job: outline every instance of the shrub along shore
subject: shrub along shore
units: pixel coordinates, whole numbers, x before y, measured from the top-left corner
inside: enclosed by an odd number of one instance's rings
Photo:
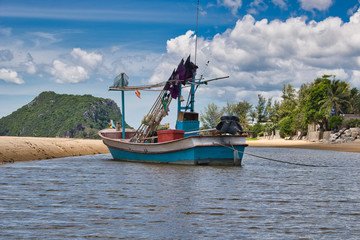
[[[101,140],[67,138],[48,138],[26,137],[14,137],[0,136],[0,164],[11,163],[19,161],[25,161],[47,159],[66,157],[110,153]],[[284,140],[261,140],[247,141],[248,147],[261,147],[284,148],[295,148],[321,150],[325,150],[349,152],[355,152],[360,153],[360,141],[357,140],[353,142],[338,144],[326,144],[315,142],[311,142],[303,140]]]

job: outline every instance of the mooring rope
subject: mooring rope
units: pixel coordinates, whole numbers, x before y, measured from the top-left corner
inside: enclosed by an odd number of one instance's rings
[[[330,166],[325,166],[317,165],[307,164],[295,163],[287,161],[275,159],[261,156],[249,153],[244,152],[239,150],[236,150],[231,144],[231,147],[218,143],[214,143],[216,142],[213,143],[230,149],[234,151],[235,151],[255,157],[267,160],[276,162],[289,164],[293,165],[309,167],[328,167]]]

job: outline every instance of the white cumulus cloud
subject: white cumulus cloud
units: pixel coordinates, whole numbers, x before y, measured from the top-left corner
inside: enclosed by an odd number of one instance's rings
[[[354,70],[352,73],[351,84],[359,89],[360,87],[360,70]]]
[[[88,53],[88,52],[79,48],[74,48],[68,55],[64,55],[59,59],[54,60],[49,68],[51,70],[47,71],[54,76],[53,77],[57,83],[78,83],[83,82],[87,80],[91,77],[95,70],[101,66],[103,60],[102,55],[92,52]],[[31,62],[30,60],[29,67],[31,67]]]
[[[350,18],[350,22],[354,24],[359,24],[360,22],[360,8],[358,8],[358,11],[353,14]]]
[[[287,5],[285,1],[283,0],[272,0],[273,4],[280,7],[282,9],[287,9]]]
[[[229,79],[214,82],[210,84],[217,90],[206,89],[206,95],[224,97],[219,95],[221,89],[225,90],[227,96],[230,100],[234,99],[239,100],[243,97],[257,96],[257,93],[269,92],[277,94],[283,83],[290,83],[298,89],[303,83],[311,82],[321,74],[334,74],[340,79],[354,83],[353,87],[359,87],[360,55],[360,9],[345,23],[339,18],[331,17],[319,22],[313,21],[307,22],[303,17],[290,18],[285,21],[275,20],[270,22],[265,19],[257,21],[250,15],[238,20],[235,27],[215,36],[211,39],[198,38],[197,64],[201,75],[206,62],[211,61],[204,74],[205,78],[219,77],[229,75]],[[163,56],[162,60],[151,79],[152,82],[165,81],[170,75],[173,69],[181,59],[194,52],[195,38],[193,32],[189,31],[185,34],[172,39],[167,42],[167,54]],[[247,91],[241,96],[237,93]]]
[[[15,71],[9,69],[1,68],[0,71],[0,79],[5,81],[6,82],[18,84],[22,84],[25,82],[20,78],[18,77],[18,73]]]
[[[29,53],[28,52],[26,62],[24,64],[26,68],[27,73],[31,74],[35,74],[37,71],[37,67],[31,54]]]
[[[102,61],[102,55],[91,52],[89,53],[79,48],[74,48],[71,53],[71,56],[81,64],[92,69],[95,69]]]
[[[311,11],[314,9],[316,9],[320,11],[324,11],[328,9],[333,3],[333,0],[298,0],[301,4],[301,8],[307,11]]]
[[[26,68],[27,73],[31,74],[35,74],[37,71],[36,64],[34,62],[30,61],[26,62],[23,64],[27,67]]]
[[[242,4],[242,0],[217,0],[217,2],[218,4],[226,7],[231,9],[232,14],[235,15],[236,15],[239,8],[241,8]]]
[[[258,14],[260,12],[266,11],[268,9],[268,5],[262,0],[254,0],[254,1],[250,3],[250,9],[248,9],[248,13],[251,14]]]
[[[50,72],[54,77],[56,82],[61,83],[77,83],[85,81],[89,78],[88,72],[81,66],[70,66],[64,63],[59,60],[54,60],[52,68],[51,67]]]

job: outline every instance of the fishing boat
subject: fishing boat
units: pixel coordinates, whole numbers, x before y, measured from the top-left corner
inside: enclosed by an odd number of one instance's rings
[[[247,146],[238,117],[234,116],[223,116],[215,129],[199,130],[200,123],[198,117],[198,113],[194,111],[195,93],[199,86],[215,80],[223,78],[218,78],[207,80],[199,79],[195,79],[197,66],[191,62],[189,56],[186,61],[182,60],[166,82],[154,85],[133,87],[127,86],[129,78],[123,73],[119,74],[114,80],[114,85],[109,88],[110,91],[121,91],[122,95],[122,130],[118,129],[108,129],[100,131],[99,134],[115,160],[146,163],[156,163],[198,165],[228,165],[241,166],[244,151]],[[133,134],[129,134],[125,129],[125,103],[124,92],[142,89],[155,88],[161,87],[160,94],[146,116],[142,119],[140,127]],[[177,110],[177,119],[175,129],[157,130],[161,121],[169,112],[169,106],[172,99],[177,99],[178,103]],[[183,87],[190,87],[188,101],[185,102],[181,92]]]

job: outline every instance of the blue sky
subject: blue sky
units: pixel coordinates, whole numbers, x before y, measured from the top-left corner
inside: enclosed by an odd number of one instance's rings
[[[148,84],[167,80],[173,69],[181,59],[190,54],[194,55],[196,20],[196,0],[173,1],[117,0],[96,1],[92,0],[59,0],[55,1],[25,0],[0,0],[0,117],[5,116],[26,104],[43,91],[54,91],[58,93],[85,94],[114,99],[120,107],[120,94],[106,91],[114,77],[121,72],[126,72],[130,79],[130,85]],[[258,94],[279,99],[282,84],[291,83],[297,88],[323,74],[335,74],[338,78],[349,82],[352,87],[360,88],[360,21],[359,0],[215,0],[211,1],[200,1],[200,8],[198,37],[198,73],[210,78],[230,75],[229,79],[216,82],[200,89],[197,93],[196,111],[200,112],[210,101],[222,106],[228,101],[235,102],[244,100],[256,104]],[[156,92],[141,92],[142,99],[138,99],[133,92],[127,92],[126,97],[126,118],[128,123],[136,128],[156,97]],[[169,117],[165,121],[173,122],[175,118]]]

